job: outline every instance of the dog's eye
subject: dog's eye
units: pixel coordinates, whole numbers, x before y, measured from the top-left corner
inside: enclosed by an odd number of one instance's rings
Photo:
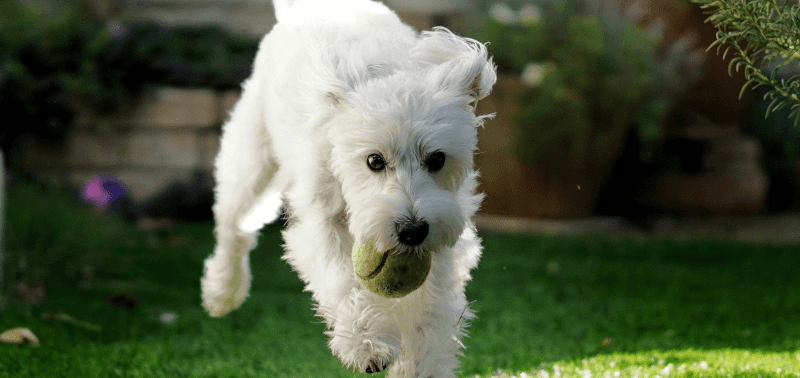
[[[434,173],[439,171],[443,166],[445,162],[445,155],[442,151],[438,151],[431,154],[425,162],[426,165],[429,171]]]
[[[377,172],[377,171],[381,171],[385,169],[385,162],[383,158],[380,154],[372,154],[368,156],[367,160],[367,164],[370,169]]]

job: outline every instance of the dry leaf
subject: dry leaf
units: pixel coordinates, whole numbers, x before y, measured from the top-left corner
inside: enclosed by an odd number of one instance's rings
[[[35,336],[29,329],[25,328],[16,328],[5,331],[0,335],[0,342],[6,343],[17,344],[29,344],[33,346],[39,346],[39,341]]]

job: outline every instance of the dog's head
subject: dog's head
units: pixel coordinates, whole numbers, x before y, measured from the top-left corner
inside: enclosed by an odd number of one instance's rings
[[[328,137],[331,143],[330,170],[340,185],[348,220],[348,226],[357,244],[373,239],[378,250],[394,247],[409,251],[432,251],[454,245],[463,231],[468,219],[476,211],[482,196],[475,193],[477,175],[473,169],[473,154],[476,149],[478,127],[486,116],[475,116],[476,102],[488,95],[496,79],[495,69],[483,44],[456,36],[443,27],[421,34],[407,59],[397,65],[376,65],[367,67],[368,73],[350,80],[342,91],[328,94],[332,105],[336,109],[329,124]]]

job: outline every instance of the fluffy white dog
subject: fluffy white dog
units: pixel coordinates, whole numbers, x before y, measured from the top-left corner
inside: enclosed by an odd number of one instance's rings
[[[443,28],[417,34],[384,5],[366,0],[275,0],[278,23],[262,40],[251,78],[243,84],[243,93],[224,128],[214,174],[217,179],[215,211],[217,247],[206,261],[202,287],[203,306],[216,318],[238,307],[247,296],[250,280],[248,252],[254,247],[259,227],[277,218],[283,201],[290,223],[284,232],[285,258],[306,285],[328,327],[329,347],[344,365],[369,374],[390,367],[390,377],[453,377],[468,320],[474,317],[463,291],[482,250],[471,219],[483,196],[475,193],[477,174],[472,167],[478,128],[487,116],[475,116],[475,103],[489,94],[497,75],[484,45],[455,35]],[[351,252],[354,243],[362,244],[373,239],[378,250],[394,248],[406,253],[432,251],[432,268],[421,288],[400,299],[384,298],[364,289],[355,275]]]

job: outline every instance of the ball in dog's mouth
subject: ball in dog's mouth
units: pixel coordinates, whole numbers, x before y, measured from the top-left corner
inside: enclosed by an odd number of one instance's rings
[[[405,253],[392,249],[381,251],[375,250],[374,242],[370,241],[362,245],[353,245],[352,257],[356,275],[363,286],[374,293],[389,298],[401,298],[419,288],[424,282],[431,268],[432,256],[431,252],[415,253]]]

